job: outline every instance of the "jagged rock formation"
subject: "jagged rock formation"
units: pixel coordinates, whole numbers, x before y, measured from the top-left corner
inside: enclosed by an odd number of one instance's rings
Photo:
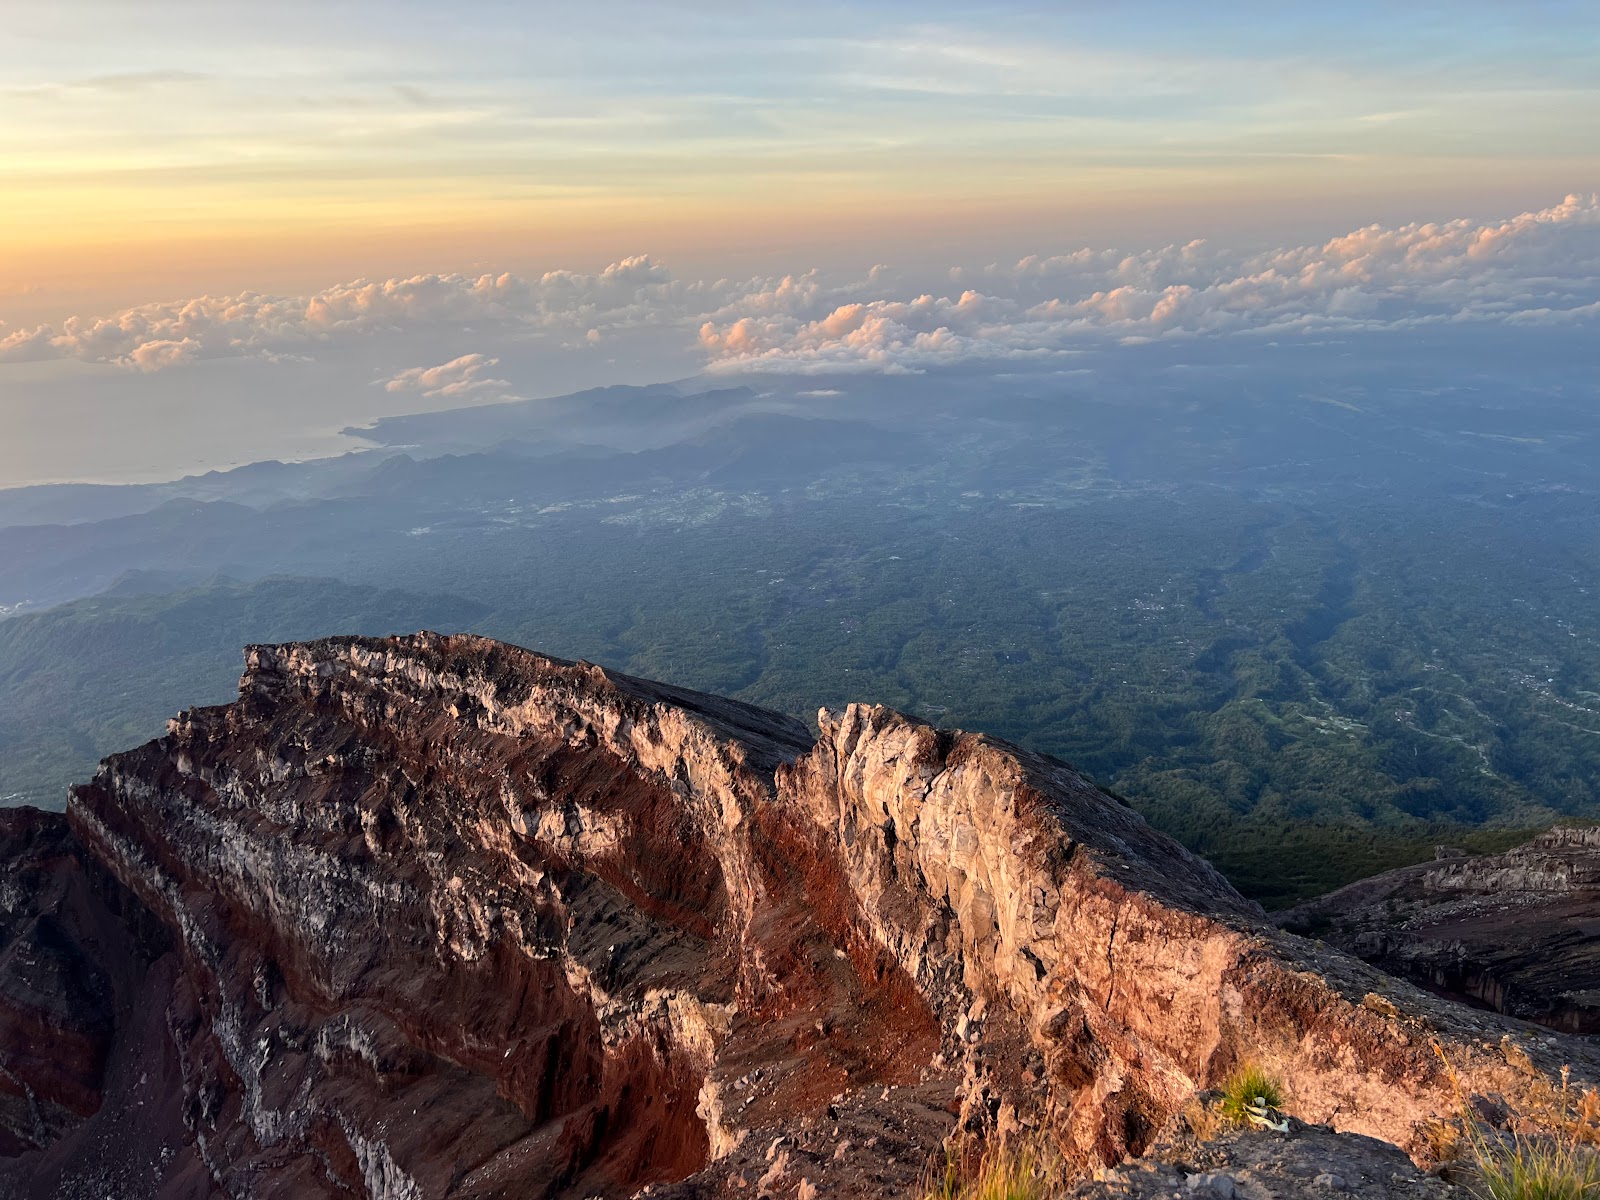
[[[110,978],[111,1000],[85,1011],[87,1052],[59,1073],[79,1082],[83,1099],[0,1165],[0,1194],[459,1197],[879,1196],[904,1193],[949,1131],[1045,1130],[1085,1169],[1139,1153],[1195,1092],[1248,1056],[1285,1077],[1297,1115],[1422,1148],[1424,1126],[1459,1102],[1438,1045],[1467,1088],[1517,1100],[1536,1065],[1595,1073],[1586,1047],[1553,1039],[1507,1050],[1508,1022],[1440,1001],[1332,950],[1277,931],[1215,872],[1067,766],[979,735],[940,731],[886,709],[861,706],[820,717],[820,737],[775,714],[474,638],[426,635],[251,648],[237,703],[180,716],[164,739],[108,760],[44,840],[76,864],[72,887],[117,916],[114,952],[84,940],[103,918],[84,918],[67,940]],[[137,1175],[118,1176],[97,1148],[139,1124]],[[26,1010],[0,1010],[0,1056],[16,1044]],[[26,870],[49,870],[49,848],[17,856]]]
[[[1284,928],[1319,936],[1384,969],[1435,990],[1567,1032],[1589,1034],[1600,1032],[1600,828],[1557,827],[1503,854],[1475,856],[1441,847],[1437,860],[1365,879],[1279,915]]]

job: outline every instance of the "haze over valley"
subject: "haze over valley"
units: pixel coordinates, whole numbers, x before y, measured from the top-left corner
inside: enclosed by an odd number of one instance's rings
[[[267,464],[155,486],[26,488],[0,494],[8,619],[0,624],[5,794],[52,807],[102,753],[156,732],[176,707],[230,697],[242,643],[423,627],[466,629],[812,717],[817,707],[868,698],[943,724],[986,729],[1081,765],[1270,903],[1299,900],[1480,826],[1513,831],[1595,811],[1600,675],[1593,602],[1597,543],[1593,390],[1570,336],[1425,329],[1280,341],[1102,347],[1077,353],[1071,372],[942,367],[910,373],[735,374],[386,420],[364,430],[374,449],[295,465]],[[1506,342],[1549,351],[1506,366]]]

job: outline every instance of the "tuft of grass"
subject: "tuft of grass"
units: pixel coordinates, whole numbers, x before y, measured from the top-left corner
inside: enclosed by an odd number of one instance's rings
[[[1222,1116],[1237,1124],[1246,1122],[1246,1109],[1260,1099],[1270,1108],[1281,1108],[1283,1100],[1283,1089],[1278,1081],[1257,1064],[1246,1062],[1237,1067],[1222,1085],[1222,1098],[1217,1106]]]
[[[1507,1037],[1501,1044],[1508,1066],[1531,1077],[1518,1108],[1539,1132],[1501,1134],[1479,1117],[1461,1085],[1460,1078],[1441,1046],[1435,1043],[1435,1050],[1444,1064],[1461,1107],[1460,1133],[1449,1147],[1441,1146],[1438,1159],[1453,1150],[1476,1177],[1472,1190],[1484,1200],[1600,1200],[1600,1089],[1572,1087],[1569,1067],[1561,1067],[1559,1087],[1537,1070],[1527,1055]]]
[[[970,1148],[946,1147],[944,1162],[931,1165],[920,1191],[920,1200],[1049,1200],[1067,1181],[1067,1171],[1059,1155],[1041,1138],[973,1154]]]
[[[1234,1122],[1223,1117],[1215,1104],[1208,1104],[1197,1095],[1189,1100],[1182,1111],[1182,1116],[1195,1140],[1201,1143],[1209,1142],[1226,1130],[1232,1128]]]
[[[1597,1200],[1600,1196],[1600,1158],[1572,1137],[1493,1137],[1469,1121],[1467,1133],[1471,1164],[1479,1184],[1474,1189],[1485,1200]]]

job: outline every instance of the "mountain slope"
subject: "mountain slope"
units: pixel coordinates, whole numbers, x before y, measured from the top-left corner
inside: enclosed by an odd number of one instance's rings
[[[253,647],[235,704],[185,713],[163,739],[107,760],[93,783],[76,789],[67,819],[84,865],[109,872],[143,912],[127,922],[144,962],[142,999],[119,1009],[108,1063],[142,1055],[144,1073],[82,1080],[108,1097],[97,1113],[41,1132],[13,1117],[10,1136],[24,1148],[0,1173],[17,1191],[128,1186],[102,1151],[105,1122],[177,1092],[178,1117],[149,1125],[172,1169],[140,1194],[194,1196],[197,1156],[217,1193],[238,1196],[631,1196],[876,1196],[905,1193],[948,1132],[1045,1131],[1084,1168],[1140,1153],[1195,1092],[1251,1057],[1288,1080],[1296,1113],[1426,1150],[1432,1121],[1457,1110],[1458,1086],[1520,1106],[1542,1086],[1530,1071],[1570,1062],[1581,1082],[1600,1069],[1592,1048],[1569,1038],[1503,1051],[1518,1024],[1443,1002],[1345,956],[1275,930],[1211,868],[1066,765],[976,734],[940,730],[877,706],[821,714],[819,737],[779,714],[469,637],[420,636]],[[137,1018],[165,1014],[155,1034]]]

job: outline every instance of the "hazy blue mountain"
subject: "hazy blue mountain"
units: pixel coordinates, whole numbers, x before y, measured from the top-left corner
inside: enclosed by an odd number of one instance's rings
[[[58,808],[64,804],[67,784],[87,779],[101,756],[159,735],[167,717],[185,708],[226,701],[236,694],[243,645],[349,633],[409,632],[422,628],[459,628],[483,616],[482,607],[459,599],[348,585],[330,580],[278,578],[248,584],[222,579],[179,592],[151,595],[142,590],[163,580],[135,577],[122,581],[116,593],[77,601],[50,610],[0,621],[0,801]]]
[[[26,525],[52,525],[99,521],[146,513],[175,500],[224,501],[256,507],[332,494],[352,480],[362,478],[390,456],[387,452],[365,451],[300,463],[264,461],[224,471],[214,471],[166,483],[131,485],[87,484],[62,484],[0,489],[0,527]]]

